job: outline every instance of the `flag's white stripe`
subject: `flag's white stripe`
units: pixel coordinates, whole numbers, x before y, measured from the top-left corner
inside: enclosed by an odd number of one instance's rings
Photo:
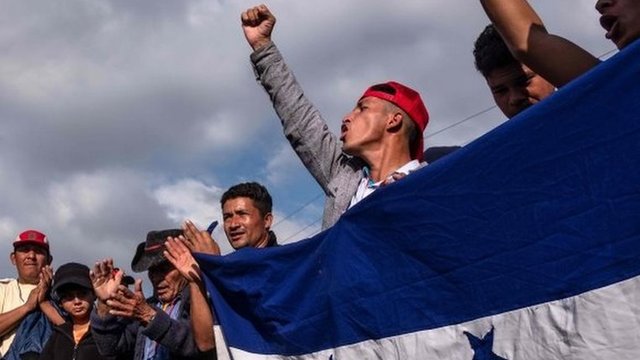
[[[537,305],[460,324],[376,340],[370,340],[337,348],[299,356],[262,355],[250,353],[234,348],[229,349],[234,360],[270,360],[274,359],[327,360],[333,354],[333,360],[350,359],[434,359],[473,360],[474,353],[464,332],[470,332],[481,339],[494,327],[493,353],[510,360],[552,359],[563,360],[598,360],[602,359],[631,360],[640,360],[640,276],[613,285],[564,299]]]

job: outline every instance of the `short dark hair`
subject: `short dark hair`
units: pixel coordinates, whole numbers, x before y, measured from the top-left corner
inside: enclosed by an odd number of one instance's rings
[[[473,53],[475,60],[475,68],[485,77],[489,76],[491,72],[496,69],[520,63],[511,53],[501,36],[491,23],[484,29],[475,42]]]
[[[220,202],[223,207],[227,200],[243,197],[252,199],[256,207],[260,212],[262,216],[272,212],[272,199],[266,188],[257,182],[247,182],[238,184],[231,187],[222,195]]]

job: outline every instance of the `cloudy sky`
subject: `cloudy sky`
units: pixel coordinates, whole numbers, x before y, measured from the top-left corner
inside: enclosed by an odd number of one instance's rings
[[[269,188],[275,201],[275,230],[281,242],[293,242],[319,231],[322,203],[321,192],[283,138],[278,121],[262,88],[255,81],[249,61],[250,48],[244,40],[239,19],[241,11],[256,4],[250,1],[198,0],[1,0],[0,23],[0,240],[0,250],[8,260],[0,264],[3,278],[16,275],[8,259],[13,239],[23,229],[37,228],[49,235],[56,266],[72,260],[89,264],[111,255],[121,267],[128,269],[136,244],[144,240],[148,230],[175,227],[188,217],[203,227],[220,217],[219,197],[227,187],[242,181],[259,181]],[[267,3],[278,19],[273,37],[308,94],[326,118],[332,130],[339,131],[339,121],[369,84],[395,79],[420,90],[430,111],[431,121],[425,133],[427,146],[466,144],[504,121],[503,115],[495,108],[445,131],[440,131],[494,105],[482,77],[474,71],[471,50],[476,36],[488,22],[477,0],[362,0],[309,2],[277,0]],[[552,32],[565,35],[598,56],[615,48],[604,38],[592,0],[548,1],[532,1]],[[220,228],[213,234],[226,252],[231,250]]]

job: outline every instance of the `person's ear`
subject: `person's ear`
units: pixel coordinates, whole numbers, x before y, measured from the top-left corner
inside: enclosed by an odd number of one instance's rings
[[[268,231],[271,228],[273,220],[273,216],[271,212],[268,212],[264,217],[265,227]]]
[[[10,258],[12,265],[16,266],[15,251],[10,253]]]
[[[47,255],[47,265],[51,265],[53,259],[52,255],[48,254]]]
[[[402,124],[404,119],[404,116],[399,112],[395,112],[397,113],[393,113],[393,115],[389,117],[387,124],[387,129],[393,132],[397,132],[398,131],[402,128]]]

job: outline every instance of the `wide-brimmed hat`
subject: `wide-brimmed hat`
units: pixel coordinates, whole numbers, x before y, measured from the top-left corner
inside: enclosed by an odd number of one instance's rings
[[[58,268],[54,275],[52,291],[60,296],[59,292],[62,287],[70,285],[73,285],[88,289],[93,291],[93,289],[89,274],[90,270],[87,266],[77,263],[71,262],[63,265]]]
[[[163,254],[167,237],[177,237],[184,234],[182,229],[166,229],[168,230],[151,231],[147,234],[147,238],[145,242],[140,243],[137,247],[136,252],[131,264],[131,267],[134,272],[143,272],[148,270],[149,268],[167,261]]]

